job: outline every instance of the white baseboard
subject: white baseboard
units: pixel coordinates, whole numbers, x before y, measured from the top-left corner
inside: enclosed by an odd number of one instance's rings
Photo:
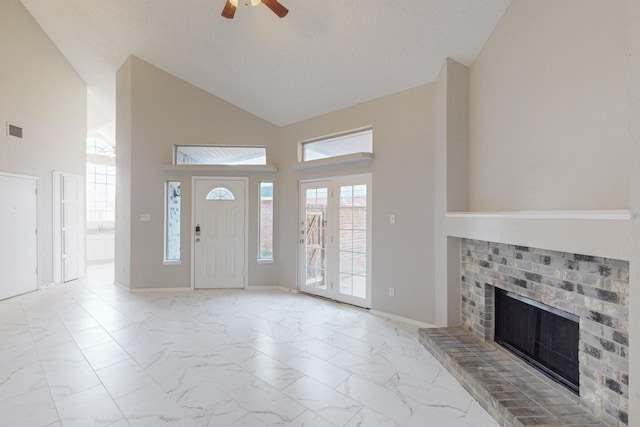
[[[134,288],[132,289],[126,286],[114,281],[114,285],[126,291],[131,292],[187,292],[194,291],[194,289],[190,287],[182,287],[160,288]],[[298,293],[298,291],[294,289],[287,288],[282,286],[268,286],[250,285],[245,288],[231,288],[227,289],[223,288],[217,290],[276,290],[287,292]]]
[[[370,313],[374,315],[392,320],[398,321],[409,324],[419,327],[424,328],[433,328],[437,326],[431,324],[400,316],[388,313],[375,310],[370,310]]]
[[[194,290],[189,287],[182,287],[160,288],[130,288],[115,281],[114,280],[114,285],[119,288],[125,291],[130,292],[138,293],[139,292],[190,292]]]
[[[174,287],[170,288],[139,288],[129,289],[130,292],[138,293],[141,292],[193,292],[194,290],[193,288],[189,287]]]
[[[249,285],[244,289],[249,290],[277,290],[287,292],[296,293],[300,292],[296,289],[293,289],[282,286],[267,286],[253,285]]]
[[[115,281],[114,280],[113,285],[125,291],[130,291],[129,287],[119,283]]]

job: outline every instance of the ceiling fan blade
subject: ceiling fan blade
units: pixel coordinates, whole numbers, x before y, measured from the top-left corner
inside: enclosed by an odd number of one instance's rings
[[[287,8],[282,5],[276,0],[262,0],[262,4],[263,3],[277,15],[281,18],[285,17],[289,11]]]
[[[232,4],[230,0],[227,0],[221,15],[224,17],[229,19],[233,19],[235,12],[237,8]]]

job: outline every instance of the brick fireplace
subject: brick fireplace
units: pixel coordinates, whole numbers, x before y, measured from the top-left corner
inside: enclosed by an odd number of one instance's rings
[[[628,327],[629,262],[625,261],[475,240],[461,239],[461,310],[463,327],[485,341],[493,341],[494,331],[494,302],[495,288],[499,288],[536,301],[579,317],[579,370],[580,382],[579,393],[581,402],[609,425],[626,425],[628,417],[628,390],[629,372],[628,349],[629,344]]]

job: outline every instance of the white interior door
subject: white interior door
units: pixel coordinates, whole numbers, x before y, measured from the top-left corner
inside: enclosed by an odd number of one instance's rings
[[[36,290],[38,285],[37,268],[37,178],[0,174],[0,228],[0,270],[2,274],[0,278],[0,299],[3,299]]]
[[[84,223],[83,219],[84,205],[82,179],[79,175],[63,174],[61,176],[62,189],[61,198],[62,217],[61,225],[62,247],[62,281],[66,282],[77,279],[82,275],[84,271],[85,254],[84,235]]]
[[[198,289],[209,288],[243,288],[246,283],[246,208],[247,178],[194,178],[193,193],[194,205],[193,228],[193,248],[194,259],[193,268],[194,288]]]
[[[303,291],[364,307],[370,307],[371,296],[371,175],[360,175],[326,181],[300,183],[300,190],[299,273],[299,288]]]

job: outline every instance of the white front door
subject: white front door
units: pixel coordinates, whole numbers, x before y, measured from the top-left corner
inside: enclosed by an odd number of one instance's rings
[[[306,292],[368,308],[371,304],[371,211],[371,175],[359,175],[326,181],[300,183],[299,256],[299,289]]]
[[[0,300],[36,290],[38,285],[37,272],[38,249],[37,240],[37,182],[36,178],[5,174],[0,174],[0,228],[0,270],[2,274],[0,278]]]
[[[194,213],[193,218],[193,237],[194,251],[193,274],[194,288],[198,289],[209,288],[244,288],[246,283],[246,208],[247,178],[216,178],[194,177],[193,184]]]

